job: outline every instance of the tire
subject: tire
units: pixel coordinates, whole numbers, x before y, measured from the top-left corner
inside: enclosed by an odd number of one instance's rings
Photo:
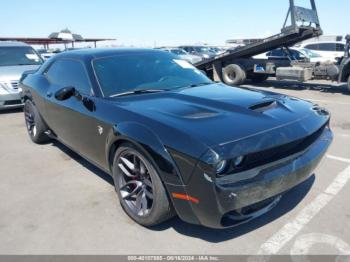
[[[116,151],[113,162],[113,177],[116,191],[118,195],[120,203],[122,207],[129,217],[142,226],[149,227],[157,225],[162,223],[174,216],[174,210],[168,197],[166,191],[157,171],[157,169],[151,160],[147,157],[145,153],[132,144],[128,143],[124,143]]]
[[[267,80],[269,76],[265,74],[253,74],[250,79],[251,79],[251,81],[255,83],[259,83],[263,82]]]
[[[25,122],[27,129],[27,131],[32,141],[37,144],[41,144],[49,142],[51,139],[44,133],[49,130],[48,129],[48,128],[41,117],[39,112],[35,106],[30,100],[26,100],[24,106]]]
[[[240,66],[236,64],[232,64],[227,66],[223,69],[223,80],[225,84],[232,86],[239,85],[243,84],[246,80],[247,76],[246,77],[246,73]]]
[[[350,92],[350,75],[349,75],[347,83],[348,92]]]

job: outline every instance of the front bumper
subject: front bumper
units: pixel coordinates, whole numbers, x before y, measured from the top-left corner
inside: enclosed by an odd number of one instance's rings
[[[16,108],[19,108],[23,106],[23,104],[20,93],[9,93],[11,94],[6,94],[0,95],[0,110]]]
[[[277,205],[280,196],[309,178],[324,156],[333,139],[333,135],[330,129],[326,128],[320,137],[309,147],[305,150],[272,163],[267,164],[239,174],[233,174],[213,181],[210,176],[206,175],[204,170],[198,167],[192,176],[188,184],[184,186],[167,185],[170,192],[179,192],[198,199],[198,203],[177,199],[173,199],[175,208],[180,218],[187,222],[191,223],[198,224],[212,228],[225,228],[235,226],[250,220],[265,213]]]

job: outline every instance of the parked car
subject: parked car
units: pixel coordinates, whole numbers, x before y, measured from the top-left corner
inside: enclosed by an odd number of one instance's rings
[[[321,160],[332,140],[332,132],[329,127],[330,115],[326,110],[310,102],[270,92],[235,88],[213,82],[192,65],[172,54],[157,50],[137,49],[93,49],[61,53],[54,57],[36,72],[25,77],[21,83],[25,105],[25,121],[29,136],[36,143],[44,143],[52,139],[57,139],[102,169],[113,177],[115,189],[124,210],[133,220],[144,226],[152,226],[161,223],[176,214],[184,221],[213,228],[231,227],[248,221],[267,212],[275,207],[283,194],[308,178]]]
[[[182,59],[191,63],[191,64],[195,64],[203,60],[202,59],[200,56],[192,55],[186,52],[184,49],[171,47],[161,47],[163,48],[158,48],[160,49],[171,53],[178,56]]]
[[[31,47],[23,43],[17,42],[0,42],[0,110],[4,109],[20,107],[23,105],[21,100],[20,93],[20,89],[18,85],[23,72],[30,70],[35,70],[41,65],[43,61],[39,54]]]
[[[209,47],[211,51],[217,55],[219,55],[225,53],[227,49],[220,47],[213,46]]]
[[[324,57],[317,53],[309,49],[305,48],[296,48],[292,49],[295,50],[299,52],[309,59],[310,62],[313,63],[320,63],[335,62],[330,59],[326,57]]]
[[[184,49],[187,53],[201,57],[203,59],[208,59],[212,58],[216,56],[216,53],[211,50],[211,48],[207,46],[181,46],[178,48],[180,48]]]
[[[305,48],[310,50],[320,55],[325,58],[326,58],[332,62],[336,62],[337,58],[341,58],[343,56],[346,43],[342,42],[332,41],[325,42],[327,41],[323,41],[321,42],[303,43],[297,46],[297,47],[301,48]]]
[[[36,51],[38,52],[43,59],[43,60],[47,60],[53,56],[57,54],[49,50],[45,49],[37,49]]]
[[[329,59],[318,54],[308,49],[304,48],[289,48],[289,54],[286,49],[280,48],[255,56],[254,57],[254,58],[261,59],[284,59],[288,60],[289,59],[295,60],[303,62],[320,63],[329,62],[330,60]]]
[[[259,59],[265,59],[284,60],[291,60],[289,59],[300,61],[309,61],[307,56],[304,55],[304,54],[297,50],[293,49],[289,49],[289,54],[286,49],[281,48],[277,48],[279,49],[272,50],[268,52],[255,56],[254,57],[254,58]]]

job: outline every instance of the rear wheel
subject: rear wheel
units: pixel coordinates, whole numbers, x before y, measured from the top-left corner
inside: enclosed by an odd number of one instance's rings
[[[27,129],[27,131],[31,139],[34,143],[40,144],[45,143],[50,141],[50,138],[44,133],[49,130],[48,129],[48,128],[41,117],[39,113],[39,112],[35,106],[30,100],[26,100],[24,107],[25,121]]]
[[[223,69],[223,81],[228,85],[234,86],[243,84],[246,80],[247,76],[246,77],[246,73],[240,66],[236,64],[232,64],[227,66]]]
[[[113,163],[113,176],[116,190],[121,204],[126,213],[137,223],[147,227],[159,224],[167,220],[173,216],[174,212],[162,182],[155,167],[145,154],[132,144],[126,143],[117,149]]]

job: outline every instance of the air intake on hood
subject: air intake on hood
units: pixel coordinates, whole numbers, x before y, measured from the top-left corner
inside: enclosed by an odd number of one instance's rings
[[[263,112],[276,107],[278,105],[277,102],[278,101],[273,100],[271,101],[267,101],[262,103],[256,104],[248,108],[250,109],[257,112]]]

